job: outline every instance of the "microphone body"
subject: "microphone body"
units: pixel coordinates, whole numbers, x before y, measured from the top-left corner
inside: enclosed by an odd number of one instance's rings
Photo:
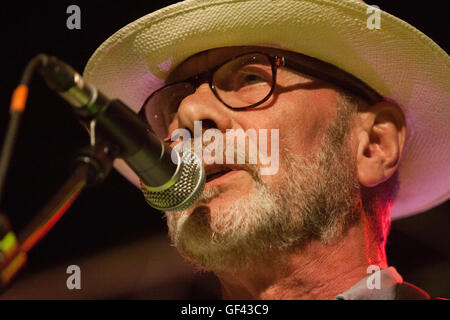
[[[203,166],[199,158],[193,153],[183,152],[183,157],[176,151],[167,146],[152,133],[147,124],[122,102],[116,99],[110,100],[92,85],[86,82],[79,73],[63,62],[53,57],[49,57],[47,62],[43,66],[41,72],[48,86],[73,106],[76,113],[86,122],[95,121],[95,126],[102,136],[119,148],[118,157],[123,159],[138,176],[141,180],[141,188],[148,203],[156,209],[165,211],[182,210],[190,206],[202,192],[205,181],[205,174]],[[174,153],[176,161],[172,161],[172,153]]]

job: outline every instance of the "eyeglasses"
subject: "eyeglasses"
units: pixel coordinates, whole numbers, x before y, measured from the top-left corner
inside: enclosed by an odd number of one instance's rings
[[[371,103],[381,101],[380,95],[356,77],[332,65],[307,56],[299,55],[301,59],[292,60],[285,57],[274,56],[258,52],[252,52],[235,56],[210,70],[200,73],[182,81],[175,82],[164,86],[154,92],[147,98],[138,114],[148,122],[153,132],[161,139],[168,139],[169,127],[173,120],[183,99],[194,93],[201,84],[208,82],[210,88],[218,100],[226,107],[238,111],[256,107],[267,101],[274,92],[277,75],[277,71],[280,66],[294,70],[311,77],[325,81],[338,87],[345,89]]]

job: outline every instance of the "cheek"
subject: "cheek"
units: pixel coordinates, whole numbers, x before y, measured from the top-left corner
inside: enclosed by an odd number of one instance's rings
[[[277,103],[270,108],[265,110],[267,113],[258,123],[266,128],[275,128],[279,130],[279,141],[280,151],[287,150],[292,153],[301,156],[306,156],[317,153],[320,148],[320,144],[327,128],[331,125],[335,118],[336,108],[336,92],[330,89],[319,89],[321,90],[308,91],[300,93],[296,92],[288,93],[279,96]]]
[[[248,113],[239,119],[239,124],[244,130],[253,129],[260,133],[259,129],[267,129],[267,142],[266,144],[268,157],[274,160],[272,145],[277,144],[278,172],[273,175],[267,175],[263,177],[266,182],[270,184],[276,184],[280,182],[285,171],[283,159],[287,155],[298,159],[313,158],[320,150],[322,140],[327,129],[333,122],[335,118],[336,102],[336,95],[334,91],[325,89],[314,90],[290,93],[286,93],[279,96],[275,104],[268,108],[257,110]],[[278,130],[278,137],[274,138],[273,129]]]

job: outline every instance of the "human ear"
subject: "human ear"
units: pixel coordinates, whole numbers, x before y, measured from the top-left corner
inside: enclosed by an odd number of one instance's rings
[[[389,179],[394,173],[398,167],[401,155],[404,147],[406,136],[406,122],[402,110],[394,103],[387,101],[382,101],[370,107],[368,111],[359,113],[359,130],[357,138],[358,143],[357,156],[357,164],[358,178],[361,185],[368,187],[373,187]]]

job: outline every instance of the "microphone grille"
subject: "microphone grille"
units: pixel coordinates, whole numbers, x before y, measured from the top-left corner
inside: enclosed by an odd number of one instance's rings
[[[163,211],[178,211],[187,209],[198,199],[204,188],[205,180],[205,171],[200,159],[195,153],[187,150],[183,150],[183,155],[180,162],[180,173],[176,182],[170,187],[164,190],[156,191],[152,190],[141,181],[141,190],[148,204],[154,208]]]

